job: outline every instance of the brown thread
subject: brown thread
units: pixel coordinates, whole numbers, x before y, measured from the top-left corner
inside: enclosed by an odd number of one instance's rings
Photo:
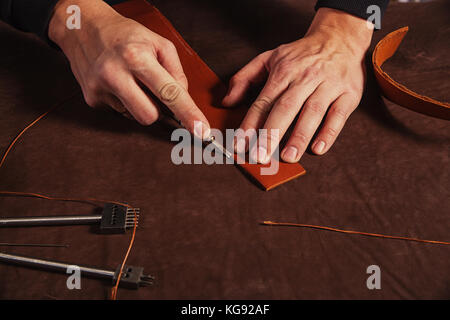
[[[137,225],[137,216],[136,212],[134,208],[128,204],[123,203],[115,201],[109,201],[92,198],[70,198],[54,197],[40,194],[36,193],[26,192],[4,191],[0,191],[0,195],[13,196],[21,196],[34,197],[49,200],[63,201],[84,202],[89,201],[94,202],[111,203],[124,206],[133,209],[134,215],[134,225],[132,234],[129,245],[127,249],[126,253],[122,261],[119,272],[116,282],[111,291],[111,299],[116,300],[118,291],[118,287],[122,276],[123,270],[134,243]],[[0,161],[0,169],[1,169],[8,155],[14,146],[24,133],[32,127],[52,111],[64,103],[70,100],[81,93],[76,93],[66,100],[56,105],[41,115],[33,121],[22,130],[19,133],[13,140],[8,147],[4,153]]]
[[[391,239],[402,240],[413,241],[418,242],[435,244],[450,245],[450,242],[439,241],[431,240],[427,240],[398,236],[394,236],[379,234],[356,231],[339,229],[330,227],[314,225],[305,224],[289,223],[276,222],[268,221],[264,221],[260,223],[264,225],[278,226],[297,227],[301,227],[317,229],[336,232],[350,234],[354,234],[374,237]]]

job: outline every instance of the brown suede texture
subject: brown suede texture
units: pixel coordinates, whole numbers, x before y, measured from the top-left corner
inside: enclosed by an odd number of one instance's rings
[[[381,97],[369,67],[366,89],[360,105],[350,118],[332,149],[324,156],[304,155],[301,161],[308,173],[269,192],[263,191],[232,165],[173,165],[171,159],[170,127],[160,123],[143,127],[114,113],[90,109],[79,95],[64,103],[24,135],[11,152],[0,172],[0,190],[33,192],[62,197],[95,198],[126,202],[141,209],[140,223],[128,264],[142,267],[157,278],[157,284],[149,288],[119,290],[118,299],[450,299],[450,246],[381,239],[311,229],[261,226],[259,222],[263,220],[312,224],[361,231],[450,242],[449,201],[450,197],[449,162],[450,136],[449,122],[422,115],[398,106]],[[201,57],[224,82],[257,54],[302,37],[314,15],[314,1],[301,0],[215,1],[152,1]],[[79,88],[63,55],[34,37],[17,31],[2,23],[0,29],[0,151],[4,151],[17,133],[43,112],[73,95]],[[375,32],[372,46],[386,34],[402,26],[410,25],[410,31],[396,55],[383,66],[394,79],[421,93],[449,102],[450,35],[449,20],[450,4],[444,0],[419,4],[392,3],[386,12],[381,31]],[[23,248],[1,247],[0,251],[113,269],[122,261],[131,235],[101,235],[91,226],[0,228],[0,242],[69,244],[70,248]],[[69,290],[66,286],[67,275],[0,264],[0,299],[105,299],[112,288],[108,282],[82,278],[82,290]],[[89,204],[1,196],[0,216],[28,216],[66,214],[89,214],[98,208]],[[369,290],[366,285],[369,265],[378,265],[381,270],[381,290]]]

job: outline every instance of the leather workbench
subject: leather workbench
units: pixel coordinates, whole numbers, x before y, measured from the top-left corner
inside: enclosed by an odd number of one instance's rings
[[[343,234],[311,229],[259,226],[261,220],[303,223],[385,234],[445,241],[450,241],[449,122],[416,113],[396,105],[380,96],[367,55],[368,76],[367,87],[361,104],[351,117],[333,148],[322,157],[305,154],[301,161],[308,174],[265,192],[233,165],[174,165],[170,160],[170,129],[164,124],[143,127],[114,113],[91,110],[79,96],[67,101],[24,135],[0,170],[0,190],[35,192],[57,196],[107,199],[125,202],[141,208],[140,222],[129,264],[141,266],[158,278],[155,287],[119,291],[118,299],[372,299],[429,298],[450,299],[450,247],[444,246]],[[205,62],[224,81],[257,54],[303,36],[313,16],[313,1],[299,0],[269,1],[167,1],[153,0],[155,4]],[[0,148],[1,153],[21,129],[53,105],[70,97],[78,87],[62,54],[33,37],[17,31],[2,23],[0,27]],[[450,101],[449,2],[441,0],[420,4],[392,3],[386,12],[381,31],[375,32],[373,45],[390,31],[409,25],[410,31],[396,55],[382,66],[395,79],[422,94],[444,101]],[[0,229],[0,242],[69,244],[70,248],[0,248],[1,251],[114,269],[121,262],[131,235],[101,235],[88,226]],[[110,286],[101,281],[83,278],[81,290],[67,290],[67,276],[0,264],[0,298],[65,299],[102,299],[108,297]],[[93,207],[83,203],[58,202],[29,198],[0,197],[0,215],[9,216],[92,213]],[[382,273],[382,290],[368,290],[366,268],[378,264]]]

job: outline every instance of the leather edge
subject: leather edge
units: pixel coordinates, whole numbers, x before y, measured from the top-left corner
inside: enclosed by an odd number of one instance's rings
[[[450,104],[445,102],[441,102],[432,98],[419,94],[409,89],[405,86],[393,80],[391,76],[382,70],[383,63],[393,56],[409,30],[409,27],[403,27],[388,34],[383,39],[379,41],[374,50],[372,56],[372,62],[376,79],[384,96],[393,102],[404,107],[414,111],[441,119],[450,120]]]

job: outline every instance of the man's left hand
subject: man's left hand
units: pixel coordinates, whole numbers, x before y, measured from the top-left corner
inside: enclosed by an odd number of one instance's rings
[[[338,10],[321,8],[317,13],[305,37],[299,40],[260,54],[242,69],[231,79],[229,92],[222,102],[226,106],[231,106],[242,100],[248,88],[253,84],[265,81],[265,85],[257,98],[250,108],[241,125],[242,130],[266,128],[269,135],[259,137],[259,141],[250,151],[250,156],[261,163],[268,163],[272,154],[298,113],[300,114],[291,135],[281,153],[281,158],[289,163],[299,161],[324,118],[324,122],[317,134],[311,148],[314,153],[320,155],[328,151],[341,131],[347,119],[356,108],[361,100],[365,79],[364,56],[370,44],[373,30],[364,20]],[[238,152],[244,152],[243,147],[248,148],[248,141],[237,141]],[[279,129],[279,136],[271,136],[271,129]]]

